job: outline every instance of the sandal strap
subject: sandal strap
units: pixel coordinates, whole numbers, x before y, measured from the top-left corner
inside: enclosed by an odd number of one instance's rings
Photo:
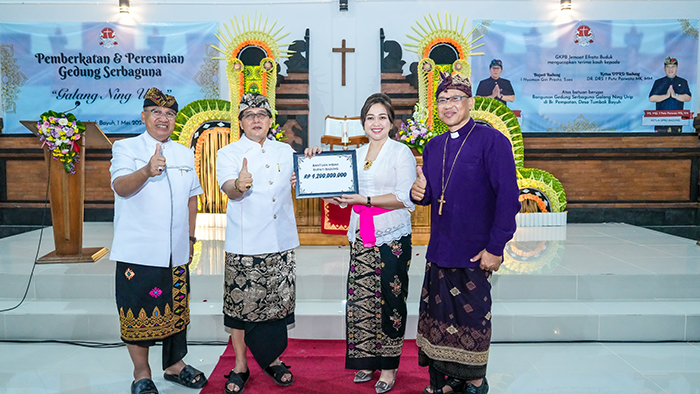
[[[280,364],[278,365],[273,365],[268,367],[272,372],[273,377],[277,380],[281,380],[281,379],[285,374],[289,373],[292,374],[289,370],[290,366],[287,366],[284,362],[280,362]]]
[[[484,376],[482,383],[479,387],[477,387],[470,383],[467,383],[464,392],[466,394],[484,394],[488,393],[489,389],[489,386],[486,378]]]
[[[241,393],[250,377],[250,370],[245,372],[241,372],[237,373],[232,370],[227,374],[223,376],[228,379],[225,385],[225,392],[233,394]],[[237,386],[239,390],[235,391],[229,390],[228,387],[229,384],[233,384]]]
[[[279,363],[281,364],[269,366],[264,370],[277,384],[285,387],[291,385],[293,382],[293,374],[289,370],[290,366],[286,365],[283,361]],[[281,380],[285,374],[289,374],[290,378],[286,381]]]
[[[455,392],[463,392],[466,386],[466,382],[465,380],[448,377],[446,381],[446,385],[450,387]]]
[[[249,380],[250,376],[250,370],[249,370],[245,372],[236,372],[235,373],[233,369],[227,374],[223,375],[224,377],[228,379],[235,375],[239,376],[241,380],[245,383]]]
[[[199,381],[204,377],[204,373],[198,370],[190,365],[186,365],[181,371],[179,375],[181,382],[186,382],[195,383]],[[199,376],[201,376],[199,380],[194,380]]]
[[[145,378],[138,381],[133,382],[131,386],[131,394],[157,394],[159,393],[154,383],[151,379]]]

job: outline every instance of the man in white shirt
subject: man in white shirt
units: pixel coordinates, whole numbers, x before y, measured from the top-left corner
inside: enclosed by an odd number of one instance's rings
[[[268,139],[268,133],[273,122],[271,107],[265,96],[253,93],[242,96],[239,107],[239,122],[243,132],[239,140],[219,150],[217,154],[217,178],[222,191],[228,196],[225,250],[226,256],[224,305],[224,325],[230,328],[236,363],[228,378],[225,388],[226,394],[241,393],[250,376],[245,353],[248,347],[262,369],[280,386],[290,386],[293,381],[292,375],[279,357],[287,346],[287,326],[294,322],[295,294],[295,249],[299,244],[291,192],[291,179],[293,175],[293,149],[287,144]]]
[[[164,342],[162,364],[165,379],[193,388],[202,388],[208,381],[202,372],[184,363],[183,358],[187,353],[186,329],[189,322],[189,296],[190,290],[188,265],[192,258],[197,207],[197,197],[202,191],[195,169],[193,152],[186,147],[169,139],[174,128],[178,105],[174,97],[163,93],[154,87],[146,92],[141,117],[147,131],[138,136],[114,142],[110,171],[112,188],[115,193],[114,239],[110,258],[116,261],[116,301],[120,316],[121,338],[125,342],[134,366],[134,381],[131,386],[131,394],[157,393],[148,361],[149,347],[160,341]]]

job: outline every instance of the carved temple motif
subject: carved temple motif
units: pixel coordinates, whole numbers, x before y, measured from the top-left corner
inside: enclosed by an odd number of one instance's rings
[[[397,106],[397,115],[405,121],[409,113],[413,121],[422,123],[438,134],[444,133],[447,129],[437,116],[435,94],[440,78],[440,72],[448,72],[470,78],[471,70],[468,60],[470,56],[484,54],[473,51],[482,45],[477,43],[482,36],[488,33],[488,23],[475,26],[465,35],[466,18],[460,23],[460,18],[447,14],[442,19],[439,13],[435,19],[432,15],[426,15],[423,22],[417,21],[413,29],[417,36],[407,35],[414,42],[403,45],[408,49],[419,54],[421,60],[409,66],[410,75],[402,75],[401,47],[394,41],[386,41],[382,30],[379,34],[382,54],[382,91],[387,92]],[[566,207],[566,196],[562,185],[554,176],[543,170],[524,168],[524,150],[522,134],[517,118],[509,108],[495,99],[480,97],[476,97],[471,115],[476,121],[490,125],[508,137],[512,145],[518,176],[523,212],[563,212]],[[425,225],[429,230],[429,222],[423,220],[428,217],[428,213],[419,213],[417,209],[414,215],[414,234],[425,232]],[[413,111],[408,110],[413,104]]]
[[[270,23],[256,12],[253,17],[249,15],[234,18],[224,31],[218,30],[219,45],[210,46],[220,55],[212,54],[212,60],[226,60],[226,73],[230,93],[229,100],[211,99],[197,100],[183,107],[178,114],[173,139],[193,149],[195,153],[195,167],[204,191],[199,198],[199,212],[220,214],[225,213],[228,200],[225,194],[220,192],[216,178],[216,153],[220,148],[239,139],[238,108],[242,95],[255,92],[266,96],[272,107],[273,119],[284,132],[284,141],[290,144],[298,152],[307,146],[308,132],[308,28],[304,40],[297,40],[289,44],[278,43],[288,34],[281,34],[282,27],[276,28],[277,22]],[[282,57],[291,57],[286,63],[288,76],[278,75],[280,67],[279,62]],[[280,48],[286,46],[291,49],[285,50]]]

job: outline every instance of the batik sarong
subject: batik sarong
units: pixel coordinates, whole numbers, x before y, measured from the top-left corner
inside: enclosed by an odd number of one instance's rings
[[[160,340],[185,330],[190,321],[189,300],[189,271],[186,265],[175,267],[153,267],[121,262],[117,262],[115,279],[116,297],[117,308],[119,313],[122,340],[128,343],[140,341],[153,341]]]
[[[288,344],[287,326],[294,322],[294,314],[296,294],[295,289],[295,271],[296,261],[294,249],[285,252],[256,255],[245,255],[226,253],[224,300],[224,326],[245,331],[245,343],[262,369],[266,368],[283,353]]]
[[[355,241],[352,245],[347,287],[346,322],[347,335],[346,368],[356,370],[394,369],[398,368],[406,326],[407,313],[406,300],[408,293],[408,274],[411,257],[411,235],[406,235],[399,239],[380,246],[364,247],[358,230]]]
[[[491,293],[490,273],[479,269],[442,268],[428,261],[423,285],[419,310],[419,321],[416,341],[419,348],[419,365],[424,366],[431,365],[441,372],[451,377],[468,380],[473,380],[485,377],[491,338]]]
[[[223,311],[225,315],[244,321],[257,322],[283,319],[294,312],[295,304],[295,250],[290,250],[285,252],[256,255],[245,255],[226,253],[224,304]]]

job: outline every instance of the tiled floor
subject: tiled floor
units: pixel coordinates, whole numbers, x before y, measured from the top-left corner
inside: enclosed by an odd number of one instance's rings
[[[700,343],[502,343],[506,341],[529,341],[534,337],[577,340],[608,337],[619,341],[700,338],[700,247],[690,240],[623,224],[569,225],[564,228],[520,229],[510,244],[504,268],[494,277],[494,339],[489,366],[490,393],[604,394],[700,393]],[[0,339],[91,339],[103,342],[118,342],[118,329],[113,297],[114,262],[105,259],[93,264],[53,265],[37,266],[26,302],[15,311],[0,313]],[[95,349],[62,344],[17,344],[0,341],[0,394],[89,393],[126,393],[131,381],[131,364],[125,348]],[[298,248],[298,298],[297,307],[298,325],[289,334],[296,338],[343,338],[343,297],[349,252],[346,246]],[[225,338],[220,321],[222,284],[223,236],[221,230],[198,228],[198,238],[204,240],[193,274],[191,340],[219,341]],[[39,239],[38,230],[0,240],[0,310],[16,304],[24,293]],[[414,325],[426,247],[416,246],[410,272],[409,323]],[[187,360],[209,374],[213,369],[224,346],[191,346]],[[109,246],[111,242],[111,223],[90,223],[86,225],[85,246]],[[162,393],[197,393],[165,382],[155,367],[160,365],[159,347],[152,351],[155,381]],[[51,228],[45,230],[39,256],[52,251]],[[293,386],[279,392],[295,393]],[[408,337],[415,336],[415,328],[406,332]]]
[[[488,374],[492,394],[662,394],[700,394],[700,343],[628,344],[592,343],[587,344],[496,344],[492,346]],[[103,349],[91,349],[59,344],[0,344],[0,394],[38,394],[61,393],[80,394],[127,393],[131,378],[130,361],[125,348]],[[190,351],[186,359],[208,374],[212,371],[224,346],[190,346]],[[196,394],[196,390],[186,389],[165,381],[156,369],[160,364],[160,348],[153,348],[151,364],[154,368],[154,381],[162,394]],[[297,393],[293,386],[278,391],[287,394]],[[401,385],[400,374],[396,384]]]

